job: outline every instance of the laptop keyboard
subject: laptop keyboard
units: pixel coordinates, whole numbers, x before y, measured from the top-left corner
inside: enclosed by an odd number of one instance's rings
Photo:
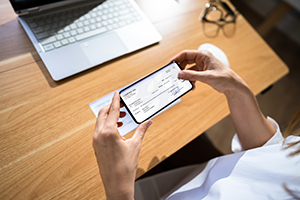
[[[87,5],[61,12],[42,16],[34,18],[27,19],[28,24],[45,51],[49,51],[87,38],[126,26],[141,20],[141,16],[135,10],[131,4],[126,0],[108,0],[98,5]]]

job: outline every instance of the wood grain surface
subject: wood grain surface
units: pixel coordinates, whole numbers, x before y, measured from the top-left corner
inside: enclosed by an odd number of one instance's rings
[[[167,64],[174,55],[185,49],[196,49],[203,43],[213,43],[226,53],[231,67],[249,84],[255,95],[288,73],[288,69],[285,65],[241,15],[237,17],[235,34],[231,37],[227,37],[220,31],[216,38],[209,38],[204,35],[202,24],[198,19],[205,6],[206,0],[181,0],[177,2],[172,0],[137,0],[137,2],[163,37],[162,42],[98,66],[74,76],[58,82],[53,81],[44,65],[18,21],[8,0],[0,0],[0,155],[0,199],[106,199],[104,190],[98,170],[96,161],[92,147],[92,139],[96,118],[89,107],[90,103],[114,91]],[[141,175],[178,150],[230,113],[223,95],[201,83],[197,83],[196,90],[185,95],[180,103],[155,118],[153,124],[146,133],[140,155],[137,176]],[[131,137],[133,131],[125,137]]]

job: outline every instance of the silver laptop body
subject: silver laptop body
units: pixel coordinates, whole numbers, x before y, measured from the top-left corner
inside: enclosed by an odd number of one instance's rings
[[[44,63],[52,77],[56,81],[60,80],[125,54],[129,53],[160,41],[162,37],[143,13],[134,0],[108,0],[104,1],[60,0],[48,0],[48,4],[22,9],[22,5],[18,7],[13,3],[21,0],[10,0],[16,12],[19,16],[18,18]],[[44,1],[31,0],[27,0],[34,3]]]

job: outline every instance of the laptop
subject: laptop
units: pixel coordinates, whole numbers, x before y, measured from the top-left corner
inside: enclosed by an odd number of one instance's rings
[[[54,81],[58,81],[65,78],[100,64],[118,57],[124,55],[160,41],[162,37],[138,6],[134,0],[84,0],[16,0],[10,0],[20,22],[40,56]]]

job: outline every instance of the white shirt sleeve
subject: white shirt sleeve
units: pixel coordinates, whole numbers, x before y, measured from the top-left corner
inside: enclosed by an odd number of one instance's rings
[[[267,119],[271,125],[275,128],[276,132],[263,146],[266,146],[281,143],[284,139],[280,130],[279,126],[275,120],[269,117],[267,117]],[[243,151],[242,147],[237,134],[235,134],[232,140],[231,147],[232,151],[235,153]]]

